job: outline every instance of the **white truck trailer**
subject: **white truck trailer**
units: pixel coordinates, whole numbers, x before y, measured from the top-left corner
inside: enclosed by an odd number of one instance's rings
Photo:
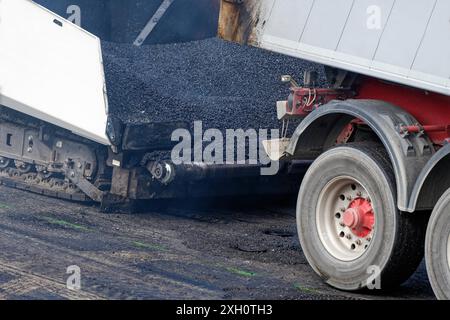
[[[450,43],[450,2],[446,0],[222,0],[219,35],[225,39],[324,64],[329,88],[316,88],[313,73],[306,74],[304,87],[299,87],[293,80],[289,99],[277,103],[278,117],[283,121],[292,118],[303,119],[291,137],[281,142],[283,157],[289,159],[314,159],[303,181],[298,195],[297,222],[301,246],[312,268],[329,284],[340,289],[389,288],[405,281],[415,270],[422,259],[424,250],[431,285],[438,298],[450,298]]]

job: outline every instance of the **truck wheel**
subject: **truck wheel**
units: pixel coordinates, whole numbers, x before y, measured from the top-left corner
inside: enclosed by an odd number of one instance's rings
[[[431,216],[426,234],[425,252],[425,256],[428,276],[434,292],[437,298],[444,300],[450,299],[450,188],[440,199],[436,205]]]
[[[299,193],[297,205],[297,225],[301,246],[308,261],[317,274],[330,285],[340,289],[352,291],[366,288],[389,289],[402,283],[415,271],[423,257],[423,252],[426,224],[425,215],[404,213],[397,210],[395,180],[388,155],[383,147],[374,143],[356,143],[333,148],[319,156],[309,169],[303,180]]]

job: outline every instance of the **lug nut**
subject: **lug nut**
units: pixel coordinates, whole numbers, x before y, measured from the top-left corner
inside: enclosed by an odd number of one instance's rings
[[[353,239],[352,238],[351,234],[347,234],[346,238],[349,240]]]

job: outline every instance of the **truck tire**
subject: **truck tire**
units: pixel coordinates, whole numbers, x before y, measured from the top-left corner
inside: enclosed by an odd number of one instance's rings
[[[429,222],[426,234],[425,251],[426,266],[429,279],[434,292],[437,298],[442,300],[446,300],[450,299],[450,188],[440,199],[437,203],[434,209]]]
[[[297,208],[297,226],[301,245],[306,258],[316,273],[328,284],[339,289],[353,291],[367,288],[374,289],[388,290],[404,282],[416,269],[423,257],[426,223],[426,215],[405,213],[397,210],[394,172],[384,147],[375,143],[355,143],[333,148],[320,155],[309,169],[302,182],[298,197]]]

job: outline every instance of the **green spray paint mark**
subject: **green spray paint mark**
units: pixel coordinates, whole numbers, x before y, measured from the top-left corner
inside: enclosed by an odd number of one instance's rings
[[[63,220],[56,219],[49,217],[44,217],[44,218],[47,222],[52,224],[70,228],[80,231],[90,231],[90,229],[80,225],[71,223]]]
[[[251,277],[256,276],[256,273],[232,267],[227,267],[226,270],[232,273],[242,276],[247,277]]]
[[[0,203],[0,208],[3,209],[11,209],[11,206],[8,205],[4,203]]]
[[[299,284],[294,284],[294,288],[304,293],[313,294],[319,294],[320,292],[316,290],[311,288],[305,287]]]
[[[152,249],[155,250],[164,251],[168,251],[167,248],[164,247],[160,245],[152,244],[145,243],[137,241],[135,241],[134,240],[133,245],[140,248]]]

